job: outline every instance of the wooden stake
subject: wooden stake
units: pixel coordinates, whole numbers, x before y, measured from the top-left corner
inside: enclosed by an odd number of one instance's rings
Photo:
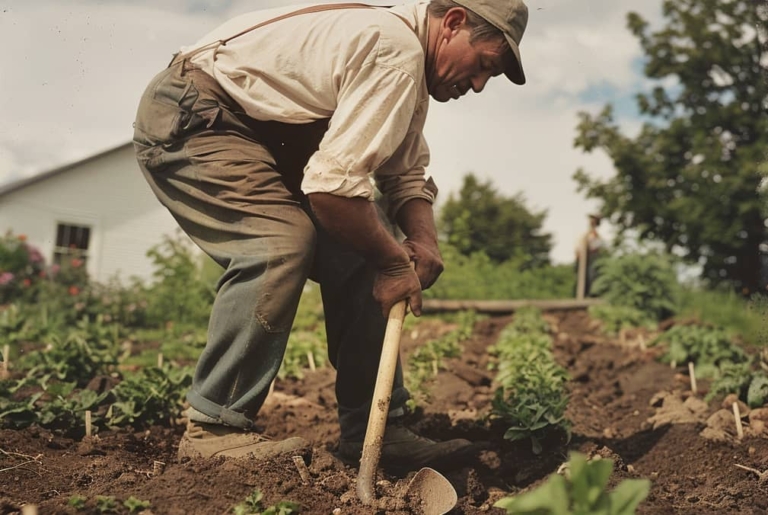
[[[162,368],[163,366],[163,355],[161,351],[157,356],[157,366],[158,368]]]
[[[672,369],[676,369],[677,367],[677,362],[673,360],[673,361],[670,362],[670,366]]]
[[[302,484],[306,485],[309,484],[311,479],[310,474],[302,456],[299,455],[291,457],[298,471],[301,478]]]
[[[310,370],[314,372],[315,370],[316,372],[316,366],[314,358],[312,351],[308,351],[307,353],[307,357],[309,365]]]
[[[694,364],[693,362],[689,362],[688,364],[689,372],[691,387],[693,394],[697,394],[697,386],[695,374]]]
[[[3,368],[6,370],[10,369],[9,368],[10,356],[10,345],[6,343],[3,347]]]
[[[27,504],[22,507],[21,512],[22,515],[37,515],[38,513],[37,506],[33,504]]]
[[[735,401],[732,406],[736,425],[737,433],[739,439],[743,438],[744,435],[743,430],[741,418],[737,401]]]
[[[274,391],[275,387],[276,377],[270,384],[268,395],[271,395]]]
[[[85,436],[87,437],[91,437],[92,435],[92,414],[90,410],[86,410],[85,413]]]

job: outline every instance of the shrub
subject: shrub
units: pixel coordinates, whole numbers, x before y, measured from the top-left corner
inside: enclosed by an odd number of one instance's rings
[[[611,305],[632,308],[641,312],[656,321],[669,317],[676,312],[679,290],[674,267],[669,257],[659,254],[639,254],[635,253],[612,257],[605,257],[596,263],[596,277],[591,289],[592,293],[602,298]]]
[[[0,304],[6,304],[15,300],[23,300],[34,301],[35,293],[35,288],[38,282],[45,278],[46,273],[44,260],[39,250],[27,243],[24,235],[15,236],[9,231],[0,240]]]

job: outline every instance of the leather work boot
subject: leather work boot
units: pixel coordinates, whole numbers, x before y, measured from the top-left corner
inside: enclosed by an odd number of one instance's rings
[[[257,433],[218,424],[210,424],[190,421],[179,445],[178,458],[205,458],[218,456],[233,457],[250,457],[260,460],[267,459],[284,453],[295,452],[300,449],[308,447],[308,443],[304,438],[294,437],[278,441],[273,441],[264,436]]]
[[[476,445],[465,439],[456,439],[439,442],[420,436],[401,424],[393,424],[386,427],[382,444],[380,464],[383,468],[395,471],[408,471],[428,467],[445,470],[463,465],[470,458],[474,456],[479,449]],[[338,454],[340,459],[350,465],[359,465],[363,446],[363,441],[343,441],[339,443]]]

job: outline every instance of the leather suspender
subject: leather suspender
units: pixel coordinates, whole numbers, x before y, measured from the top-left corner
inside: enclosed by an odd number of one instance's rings
[[[186,54],[182,54],[178,53],[174,55],[171,64],[182,58],[190,58],[204,51],[214,48],[214,50],[221,46],[226,46],[227,43],[241,36],[266,25],[299,15],[339,9],[366,8],[373,8],[380,7],[361,3],[338,3],[336,4],[328,4],[311,6],[287,13],[259,23],[227,38],[210,43],[192,51]]]

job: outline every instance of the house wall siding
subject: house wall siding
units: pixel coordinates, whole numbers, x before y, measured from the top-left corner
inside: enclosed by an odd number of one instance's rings
[[[152,264],[146,256],[147,250],[162,241],[164,235],[174,235],[178,231],[176,222],[163,206],[159,204],[139,170],[132,146],[126,145],[73,166],[61,172],[8,193],[0,198],[0,230],[4,233],[10,229],[15,234],[25,234],[29,242],[39,248],[48,262],[52,261],[56,237],[56,229],[58,222],[92,227],[89,248],[88,273],[97,281],[104,282],[116,276],[124,281],[133,276],[146,280],[151,280]]]

